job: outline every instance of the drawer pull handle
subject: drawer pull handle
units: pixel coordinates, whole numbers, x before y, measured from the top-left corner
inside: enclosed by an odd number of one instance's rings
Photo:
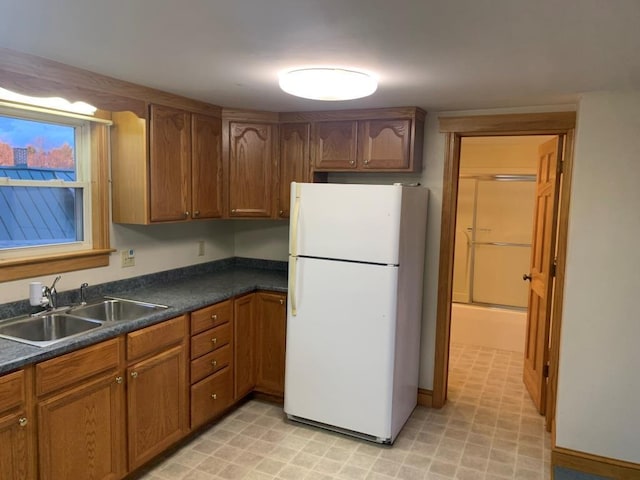
[[[211,319],[213,320],[217,320],[217,314],[213,314],[212,316],[211,314]]]
[[[216,360],[212,360],[211,363],[212,366],[215,367],[217,366],[217,362]]]
[[[28,423],[28,419],[25,417],[20,417],[18,421],[20,427],[25,427]]]
[[[211,398],[214,400],[217,400],[217,394],[213,393],[215,394],[211,394]]]
[[[138,372],[134,372],[136,371],[132,372],[131,373],[131,377],[133,378],[137,378],[138,376]]]
[[[117,376],[116,379],[115,378],[117,384],[122,384],[123,382],[123,377],[121,376]]]
[[[217,343],[217,338],[212,338],[211,341],[213,345],[216,345]]]

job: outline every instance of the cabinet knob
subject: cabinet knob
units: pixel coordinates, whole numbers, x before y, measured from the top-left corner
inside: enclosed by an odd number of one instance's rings
[[[25,417],[20,417],[18,421],[20,427],[25,427],[28,423],[28,419]]]
[[[279,213],[280,216],[283,216],[284,214],[284,210],[280,210]]]
[[[217,320],[217,314],[213,314],[212,316],[211,314],[211,319],[213,320]]]
[[[216,345],[217,343],[217,338],[212,338],[211,341],[213,345]]]
[[[132,372],[131,373],[131,377],[133,378],[137,378],[138,376],[138,372],[134,372],[136,371]]]
[[[195,210],[197,211],[194,211],[194,216],[198,217],[200,215],[200,211],[199,210]]]
[[[237,209],[233,209],[232,208],[231,213],[236,213],[237,211]]]
[[[285,304],[284,303],[284,300],[282,299],[279,300],[281,305]]]
[[[353,160],[349,161],[349,163],[350,165],[354,165],[356,163],[354,162],[356,161]]]
[[[369,160],[365,160],[364,163],[366,165],[370,164],[369,163]]]
[[[217,366],[217,362],[216,360],[212,360],[211,363],[212,366],[215,367]]]
[[[121,376],[117,376],[116,379],[115,378],[117,384],[122,384],[123,382],[123,377]]]
[[[187,218],[189,217],[189,211],[187,211],[184,213],[184,217]]]
[[[213,393],[215,394],[211,394],[211,398],[214,400],[217,400],[217,394]]]

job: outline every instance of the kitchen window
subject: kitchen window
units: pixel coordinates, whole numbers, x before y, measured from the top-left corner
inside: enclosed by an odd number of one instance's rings
[[[26,109],[0,106],[0,281],[104,265],[108,263],[108,217],[105,213],[107,186],[106,172],[108,144],[108,128],[103,121],[95,122],[83,116],[60,114],[38,108]],[[94,256],[103,257],[96,263]]]

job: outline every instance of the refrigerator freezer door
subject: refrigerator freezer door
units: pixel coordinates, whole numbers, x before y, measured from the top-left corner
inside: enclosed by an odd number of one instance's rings
[[[398,271],[397,267],[305,258],[290,258],[290,265],[297,261],[296,288],[298,313],[292,316],[289,302],[286,346],[285,403],[284,409],[287,414],[384,439],[391,437],[391,404],[393,385],[396,298],[395,293]]]
[[[401,214],[402,187],[390,185],[322,184],[293,183],[291,190],[292,215],[289,246],[291,255],[348,260],[384,264],[398,264],[399,238],[399,229]]]

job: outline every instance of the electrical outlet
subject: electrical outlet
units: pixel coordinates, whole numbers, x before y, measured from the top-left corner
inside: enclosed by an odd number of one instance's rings
[[[123,250],[121,253],[121,266],[122,268],[135,266],[135,253],[134,249],[131,249],[127,250]]]
[[[205,254],[205,242],[201,240],[199,241],[198,242],[198,256],[204,256]]]

